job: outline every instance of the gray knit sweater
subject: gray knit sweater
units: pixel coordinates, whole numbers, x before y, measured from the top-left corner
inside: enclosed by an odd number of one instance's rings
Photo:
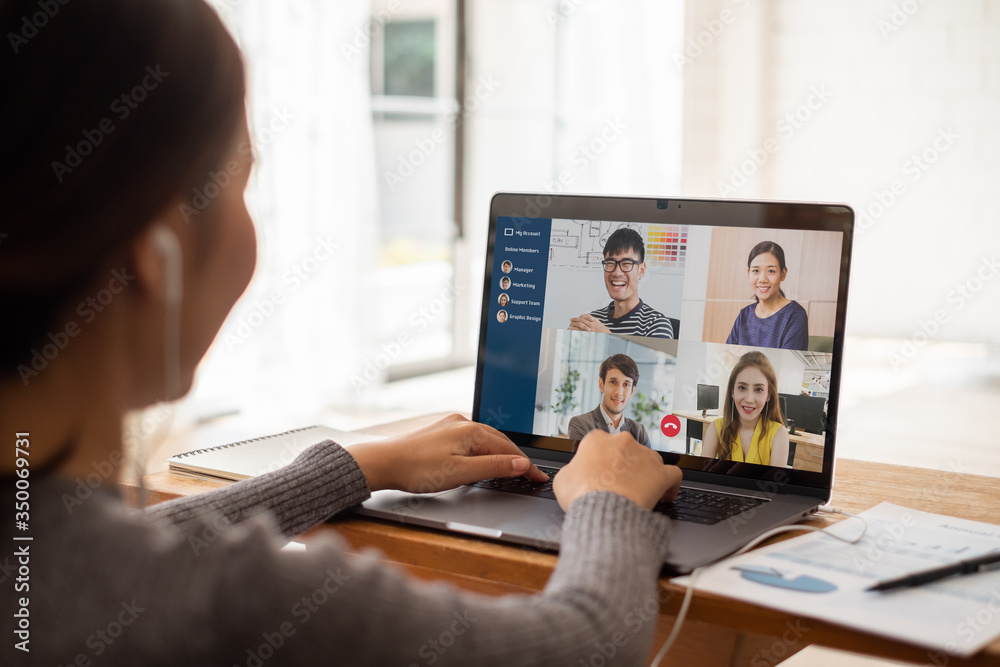
[[[128,510],[115,490],[98,490],[87,498],[77,481],[51,477],[32,479],[29,532],[16,531],[12,519],[15,490],[10,478],[3,483],[0,571],[2,627],[18,628],[22,597],[29,596],[29,653],[14,647],[22,639],[8,630],[3,632],[2,665],[215,665],[253,667],[319,664],[356,665],[545,665],[640,664],[648,655],[655,625],[656,578],[666,548],[667,520],[609,491],[589,493],[576,501],[566,518],[559,562],[543,593],[532,596],[491,597],[467,593],[449,585],[421,582],[371,556],[345,554],[343,541],[329,531],[309,542],[307,551],[281,551],[284,541],[369,497],[365,479],[352,456],[330,441],[313,446],[282,470],[211,492],[167,502],[140,513]],[[28,546],[26,579],[16,552]],[[13,542],[14,535],[33,535],[32,542]]]

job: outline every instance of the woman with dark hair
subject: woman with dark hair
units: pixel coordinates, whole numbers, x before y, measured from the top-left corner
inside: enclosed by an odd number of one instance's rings
[[[716,420],[705,432],[702,455],[728,461],[787,467],[789,440],[778,400],[776,376],[773,366],[765,355],[758,351],[751,351],[741,357],[731,372],[726,391],[726,401],[722,417]]]
[[[808,350],[808,319],[805,309],[798,303],[787,298],[781,288],[781,283],[788,276],[784,252],[780,245],[771,241],[764,241],[754,246],[749,255],[747,263],[747,273],[754,296],[754,302],[741,310],[737,317],[727,340],[728,344],[799,350]]]
[[[0,199],[4,207],[0,236],[0,423],[12,446],[0,461],[0,502],[7,512],[0,539],[18,553],[7,562],[21,568],[14,595],[0,597],[0,612],[15,625],[0,653],[5,664],[87,664],[98,658],[110,664],[310,664],[331,659],[352,665],[425,664],[575,664],[625,630],[630,609],[654,597],[669,524],[649,508],[677,491],[681,473],[626,435],[590,437],[553,483],[566,514],[561,558],[544,592],[530,597],[492,598],[419,582],[369,557],[348,557],[340,540],[326,531],[303,552],[281,551],[282,543],[383,489],[437,490],[498,476],[546,477],[498,430],[454,416],[403,436],[345,449],[329,441],[312,446],[285,468],[211,492],[167,502],[142,512],[129,512],[113,482],[122,461],[122,417],[131,410],[180,397],[190,389],[197,365],[254,271],[256,235],[242,196],[253,163],[244,110],[244,72],[239,52],[214,11],[200,0],[112,0],[66,3],[13,0],[0,5],[0,27],[10,46],[0,56]],[[648,623],[617,649],[620,661],[633,663],[647,656],[655,624]]]

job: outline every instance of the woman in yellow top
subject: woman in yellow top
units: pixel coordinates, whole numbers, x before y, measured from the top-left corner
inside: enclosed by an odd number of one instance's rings
[[[777,398],[776,374],[768,358],[761,352],[751,351],[741,357],[730,374],[726,395],[730,398],[726,403],[722,416],[714,422],[714,428],[707,428],[704,437],[702,455],[729,461],[787,467],[789,440]]]

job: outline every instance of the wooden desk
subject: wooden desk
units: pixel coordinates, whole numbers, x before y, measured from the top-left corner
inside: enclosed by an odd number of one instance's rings
[[[665,662],[670,665],[772,665],[812,644],[918,664],[960,666],[1000,665],[1000,640],[968,660],[935,655],[923,648],[709,594],[696,593],[681,635]],[[553,554],[347,515],[312,531],[336,530],[357,550],[374,547],[382,551],[385,561],[397,564],[420,578],[448,580],[466,589],[488,594],[530,593],[543,588],[557,560]],[[884,501],[896,501],[916,509],[936,512],[978,521],[995,522],[1000,501],[1000,481],[994,478],[841,459],[837,464],[833,504],[851,512],[858,512]],[[188,479],[165,472],[146,476],[150,504],[218,487],[219,483]],[[669,634],[684,591],[664,578],[659,581],[661,603],[654,653]],[[414,425],[413,421],[379,430],[396,433]],[[124,484],[125,497],[134,501],[136,487]],[[811,525],[828,525],[835,522],[825,518],[811,520]]]
[[[793,469],[821,472],[824,454],[825,440],[824,436],[801,431],[794,434],[789,434],[789,443],[795,443],[795,452],[793,464]],[[691,437],[702,440],[703,425],[712,423],[721,416],[709,414],[703,417],[700,411],[674,411],[674,415],[688,420],[686,432],[688,441]]]

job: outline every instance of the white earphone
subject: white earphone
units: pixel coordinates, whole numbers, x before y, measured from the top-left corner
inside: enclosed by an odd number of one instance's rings
[[[180,317],[183,294],[183,258],[182,249],[176,233],[165,224],[159,224],[152,229],[151,241],[155,250],[163,259],[163,293],[165,310],[164,319],[164,401],[180,398],[181,388],[180,341]],[[139,483],[139,508],[145,508],[147,504],[145,477],[147,458],[153,443],[145,436],[137,447],[134,464],[137,468]],[[173,421],[174,409],[167,406],[167,425],[156,430],[164,435],[155,435],[162,440]]]
[[[164,258],[164,291],[165,311],[164,326],[165,400],[178,399],[181,389],[180,346],[180,308],[183,297],[183,255],[179,240],[175,232],[163,223],[152,229],[152,241],[158,253]]]
[[[164,259],[164,297],[169,306],[179,305],[183,295],[183,258],[180,243],[174,231],[162,223],[152,230],[154,246]]]

